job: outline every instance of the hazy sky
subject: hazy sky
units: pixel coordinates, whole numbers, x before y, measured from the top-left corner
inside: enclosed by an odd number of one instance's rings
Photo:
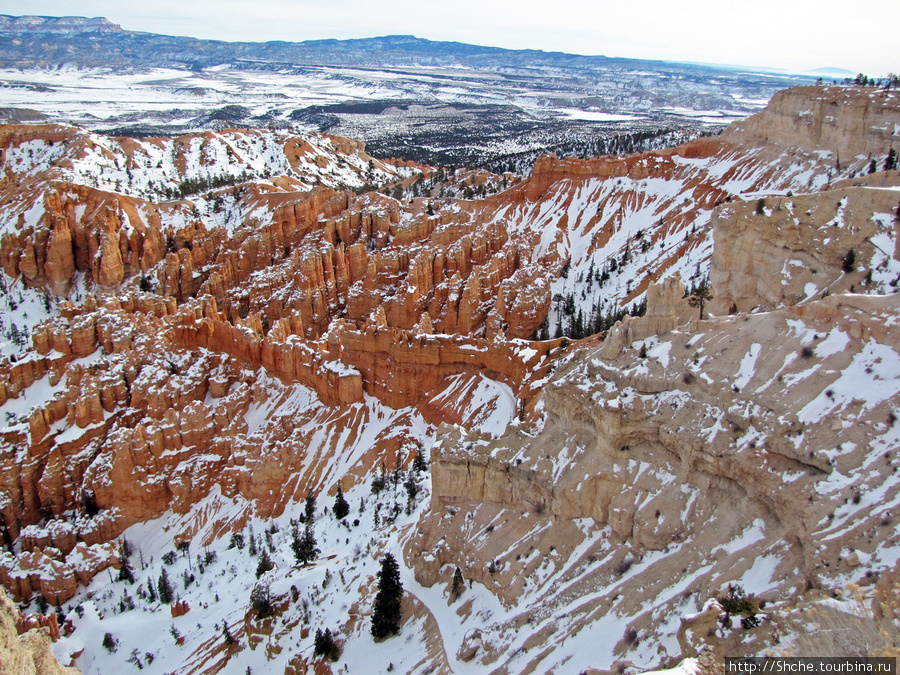
[[[826,67],[837,67],[878,76],[900,71],[896,35],[900,20],[900,0],[870,0],[858,4],[831,0],[554,0],[456,0],[442,3],[402,0],[146,0],[28,0],[22,4],[0,3],[0,13],[104,16],[128,29],[215,39],[256,41],[367,37],[408,33],[433,40],[450,40],[511,48],[530,48],[588,54],[779,68],[800,71]]]

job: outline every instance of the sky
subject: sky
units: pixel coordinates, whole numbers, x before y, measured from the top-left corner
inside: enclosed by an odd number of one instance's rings
[[[0,13],[17,14],[104,16],[126,29],[230,41],[304,40],[410,34],[433,40],[448,40],[516,49],[538,49],[583,54],[761,67],[800,72],[821,68],[840,68],[877,77],[900,71],[900,57],[896,45],[896,27],[900,25],[899,0],[869,0],[860,5],[832,0],[575,0],[455,0],[451,3],[402,0],[133,0],[29,0],[20,4],[0,0]]]

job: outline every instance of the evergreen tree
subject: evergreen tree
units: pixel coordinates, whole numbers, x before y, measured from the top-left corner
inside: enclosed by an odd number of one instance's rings
[[[135,581],[132,565],[128,557],[127,545],[124,540],[120,542],[119,553],[121,564],[118,575],[118,581],[126,581],[132,585]]]
[[[314,640],[314,653],[318,656],[323,656],[332,661],[336,661],[340,654],[340,650],[334,639],[330,629],[327,628],[323,631],[317,628]]]
[[[173,599],[173,592],[167,573],[166,568],[163,568],[157,584],[158,596],[160,601],[164,604],[170,604]]]
[[[423,453],[421,449],[419,449],[414,460],[413,465],[413,469],[418,473],[423,473],[428,471],[428,465],[426,461]]]
[[[378,589],[373,607],[371,631],[376,640],[382,640],[399,632],[401,616],[401,602],[403,590],[400,580],[399,567],[393,555],[389,553],[381,561],[381,569],[378,575]]]
[[[312,523],[307,522],[303,536],[300,536],[296,528],[294,529],[293,534],[292,549],[298,564],[306,564],[314,560],[319,552],[319,550],[316,546],[316,541],[314,536]]]
[[[708,285],[703,284],[697,288],[689,300],[689,305],[692,307],[699,307],[699,317],[702,321],[704,317],[704,308],[705,302],[714,299],[709,289]]]
[[[256,571],[256,577],[259,578],[264,574],[274,568],[274,564],[269,557],[267,550],[265,548],[261,548],[261,552],[259,562]]]
[[[231,646],[235,644],[236,640],[230,632],[227,624],[224,620],[222,629],[224,641],[227,646]]]
[[[887,171],[895,170],[897,167],[897,154],[893,147],[891,148],[885,161],[884,170]]]
[[[314,492],[310,491],[306,497],[305,506],[305,516],[306,522],[310,523],[314,520],[315,508],[316,497]]]
[[[344,497],[340,483],[339,484],[333,508],[333,511],[336,517],[340,520],[344,519],[349,514],[350,510],[349,505]]]
[[[151,602],[156,602],[157,598],[156,590],[153,583],[151,579],[148,579],[147,588],[149,600]]]
[[[272,609],[270,588],[268,584],[259,581],[256,585],[251,593],[251,605],[257,614],[257,618],[263,619],[272,615]]]

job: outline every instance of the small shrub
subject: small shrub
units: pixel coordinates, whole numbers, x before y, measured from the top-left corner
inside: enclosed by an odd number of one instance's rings
[[[743,629],[748,630],[758,627],[761,623],[761,620],[758,616],[754,615],[755,616],[745,617],[741,619],[741,625]]]
[[[814,349],[810,346],[804,346],[801,351],[801,355],[804,359],[808,359],[815,355]]]
[[[107,632],[104,636],[102,643],[102,646],[110,653],[115,653],[118,647],[118,643],[111,633]]]
[[[616,571],[619,576],[622,576],[628,572],[634,563],[634,558],[630,555],[626,555],[620,563],[616,566]]]
[[[626,632],[624,638],[625,642],[629,645],[635,645],[639,643],[638,634],[638,630],[634,627],[630,627]]]
[[[855,268],[856,256],[854,249],[851,248],[845,256],[842,261],[842,269],[844,273],[849,273],[853,272]]]
[[[766,200],[761,198],[757,202],[755,212],[758,215],[763,215],[765,212]]]
[[[726,596],[719,598],[719,601],[725,611],[730,614],[740,614],[753,611],[753,606],[750,600],[748,599],[744,590],[740,585],[735,585],[729,584]]]

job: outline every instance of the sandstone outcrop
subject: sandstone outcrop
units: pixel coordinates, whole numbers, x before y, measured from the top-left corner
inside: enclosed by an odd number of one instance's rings
[[[526,621],[538,608],[520,601],[531,578],[555,579],[544,591],[552,599],[565,588],[604,588],[569,616],[566,630],[615,617],[617,627],[633,627],[644,636],[659,630],[658,616],[697,610],[718,592],[723,579],[753,579],[750,591],[769,601],[790,599],[797,590],[826,586],[836,573],[853,573],[847,550],[871,551],[895,537],[885,519],[887,506],[900,492],[893,451],[884,454],[900,389],[893,379],[890,397],[872,396],[841,378],[849,367],[865,379],[866,354],[892,354],[899,337],[885,320],[900,309],[900,296],[836,296],[763,314],[705,321],[644,340],[648,355],[642,358],[635,343],[627,344],[617,356],[605,355],[602,348],[576,356],[542,392],[547,417],[539,431],[494,439],[447,428],[432,453],[433,503],[405,551],[421,584],[432,586],[449,564],[454,565],[517,610],[517,617],[484,632],[480,664],[490,665],[504,653],[506,629]],[[764,581],[751,571],[762,560],[768,561]],[[674,584],[688,594],[673,596],[659,591]],[[792,383],[789,391],[767,385],[778,378]],[[802,356],[804,343],[818,334],[808,357]],[[552,627],[539,638],[544,645],[555,641]],[[631,647],[625,640],[615,653],[625,659]],[[858,471],[869,462],[876,462],[869,472]],[[490,527],[491,536],[471,536]],[[866,494],[885,494],[871,502]],[[678,609],[689,596],[688,610]]]
[[[886,156],[891,148],[896,146],[897,140],[894,124],[900,113],[900,95],[895,91],[866,87],[823,87],[805,86],[776,92],[764,110],[732,125],[721,135],[724,141],[747,146],[773,144],[788,148],[812,151],[819,150],[833,153],[836,173],[841,170],[836,166],[842,161],[845,165],[860,156],[865,158]]]
[[[19,675],[76,675],[81,672],[75,668],[62,667],[51,652],[50,647],[52,627],[45,628],[43,623],[38,622],[40,627],[33,627],[24,621],[15,605],[9,600],[4,591],[0,588],[0,669],[7,673],[15,673]],[[55,615],[51,615],[51,623],[55,626]],[[17,626],[23,629],[17,631]]]
[[[893,191],[862,186],[838,188],[808,195],[732,203],[718,207],[713,213],[714,247],[711,263],[710,280],[715,290],[710,312],[722,314],[733,308],[738,311],[766,310],[785,305],[793,305],[830,293],[846,292],[851,289],[861,292],[873,284],[873,274],[885,269],[887,261],[895,258],[896,247],[891,245],[900,235],[900,220],[895,217],[899,197]],[[847,258],[853,250],[853,263]]]

